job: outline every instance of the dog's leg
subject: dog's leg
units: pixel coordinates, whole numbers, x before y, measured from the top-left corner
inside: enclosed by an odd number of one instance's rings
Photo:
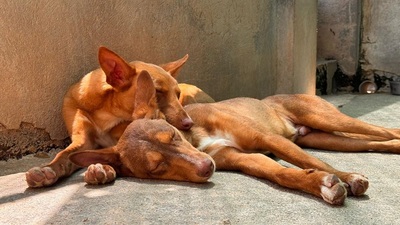
[[[310,193],[318,197],[322,197],[328,203],[336,205],[342,205],[346,197],[346,188],[336,175],[324,171],[320,171],[313,169],[302,169],[286,168],[270,158],[260,153],[246,153],[240,152],[236,149],[231,147],[225,147],[217,150],[210,150],[210,154],[216,162],[216,166],[218,170],[237,170],[253,176],[266,179],[288,188],[300,190]]]
[[[378,141],[362,139],[357,139],[333,134],[320,131],[313,131],[304,136],[299,136],[295,142],[299,145],[303,147],[307,147],[328,150],[336,151],[353,152],[376,151],[381,152],[400,153],[400,140],[396,139],[383,141]]]
[[[73,134],[71,135],[72,143],[65,149],[58,153],[54,159],[47,165],[42,167],[36,167],[32,168],[26,172],[26,180],[29,187],[38,187],[49,186],[55,183],[59,178],[71,175],[75,171],[80,168],[71,162],[68,157],[72,153],[81,150],[89,149],[93,149],[96,147],[93,138],[94,132],[92,124],[86,119],[81,115],[80,119],[78,113],[75,118],[76,120],[74,123]]]
[[[93,150],[89,150],[81,151],[74,153],[69,156],[70,161],[81,167],[87,167],[84,177],[85,182],[89,184],[103,184],[111,182],[115,180],[118,174],[124,174],[124,167],[121,167],[120,157],[119,153],[115,150],[113,146],[108,148]]]
[[[324,100],[316,96],[306,95],[290,95],[288,96],[276,96],[268,97],[262,101],[268,105],[272,105],[277,108],[278,108],[296,124],[303,125],[316,129],[331,133],[332,132],[341,132],[348,133],[369,135],[383,138],[387,140],[396,139],[400,139],[400,129],[389,129],[369,124],[346,115],[340,112],[336,107]]]
[[[71,143],[67,148],[57,154],[55,158],[48,165],[41,167],[34,167],[30,169],[26,173],[26,180],[29,187],[39,187],[50,186],[54,184],[58,179],[65,176],[69,176],[71,174],[79,168],[68,160],[68,155],[72,152],[74,152],[81,149],[81,144]]]
[[[369,184],[367,178],[360,174],[356,173],[350,173],[341,171],[334,168],[328,164],[309,154],[292,142],[279,135],[263,135],[257,142],[255,147],[259,149],[268,150],[281,159],[286,161],[301,168],[306,169],[316,169],[337,175],[341,180],[347,184],[350,191],[348,194],[352,195],[359,196],[364,194],[368,188]]]

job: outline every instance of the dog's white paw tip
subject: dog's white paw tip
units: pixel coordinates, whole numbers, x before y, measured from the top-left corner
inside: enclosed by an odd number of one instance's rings
[[[364,194],[367,190],[369,186],[369,183],[368,178],[360,174],[351,174],[347,182],[349,186],[348,188],[349,190],[349,194],[355,196],[360,196]]]
[[[342,205],[344,202],[347,195],[347,191],[345,186],[336,175],[330,174],[325,177],[323,181],[323,185],[321,187],[321,195],[324,200],[329,203],[335,205]]]
[[[38,187],[49,186],[55,183],[58,179],[57,175],[54,171],[54,170],[49,167],[34,167],[29,170],[25,173],[26,179],[26,181],[29,187]]]
[[[99,163],[96,164],[93,164],[89,166],[85,174],[84,179],[87,184],[94,184],[92,185],[103,184],[108,183],[116,179],[116,173],[115,171],[111,166],[107,165],[103,165]]]

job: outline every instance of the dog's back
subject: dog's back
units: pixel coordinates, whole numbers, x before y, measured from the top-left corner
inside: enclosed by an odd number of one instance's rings
[[[185,106],[185,109],[194,121],[196,127],[202,127],[207,129],[210,134],[221,133],[227,133],[232,134],[237,138],[246,135],[254,135],[254,133],[267,134],[275,134],[283,136],[290,139],[296,134],[296,130],[293,124],[288,121],[283,119],[279,112],[265,104],[259,100],[251,98],[236,98],[219,102],[206,104],[192,104]],[[243,126],[247,128],[247,131],[242,130]]]

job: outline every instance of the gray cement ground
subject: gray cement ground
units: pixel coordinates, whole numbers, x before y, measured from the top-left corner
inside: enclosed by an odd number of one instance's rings
[[[307,150],[312,154],[342,170],[360,172],[369,177],[370,187],[365,196],[359,198],[349,197],[344,206],[334,207],[325,203],[320,199],[298,191],[289,190],[267,181],[232,172],[216,172],[207,184],[134,179],[130,178],[119,178],[113,184],[101,186],[86,186],[82,179],[83,170],[64,180],[53,187],[40,189],[30,189],[26,187],[24,172],[33,165],[39,165],[50,160],[29,156],[19,160],[12,160],[0,163],[0,224],[364,224],[400,224],[399,212],[400,206],[400,190],[399,186],[400,176],[400,155],[373,153],[341,153],[316,150]],[[373,94],[371,95],[349,95],[329,96],[325,98],[337,106],[345,113],[371,123],[388,127],[400,127],[400,97],[387,94]],[[281,164],[290,165],[280,160]]]

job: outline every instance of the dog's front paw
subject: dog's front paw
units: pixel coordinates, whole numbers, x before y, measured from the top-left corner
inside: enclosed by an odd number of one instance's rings
[[[345,181],[348,185],[348,194],[351,195],[356,196],[360,196],[364,194],[367,190],[369,186],[369,183],[368,178],[363,175],[355,173],[351,173],[348,177],[347,176]]]
[[[114,181],[116,178],[116,173],[112,166],[107,165],[103,165],[99,163],[96,164],[93,164],[89,166],[85,174],[84,179],[87,184],[96,184],[94,185],[108,183]]]
[[[347,195],[347,191],[344,183],[341,182],[339,178],[335,175],[331,174],[328,175],[323,178],[323,183],[321,187],[321,195],[324,200],[329,203],[335,205],[343,205]]]
[[[49,186],[55,183],[58,179],[56,172],[51,168],[49,167],[34,167],[27,171],[25,175],[26,175],[26,181],[29,187],[40,187]]]

